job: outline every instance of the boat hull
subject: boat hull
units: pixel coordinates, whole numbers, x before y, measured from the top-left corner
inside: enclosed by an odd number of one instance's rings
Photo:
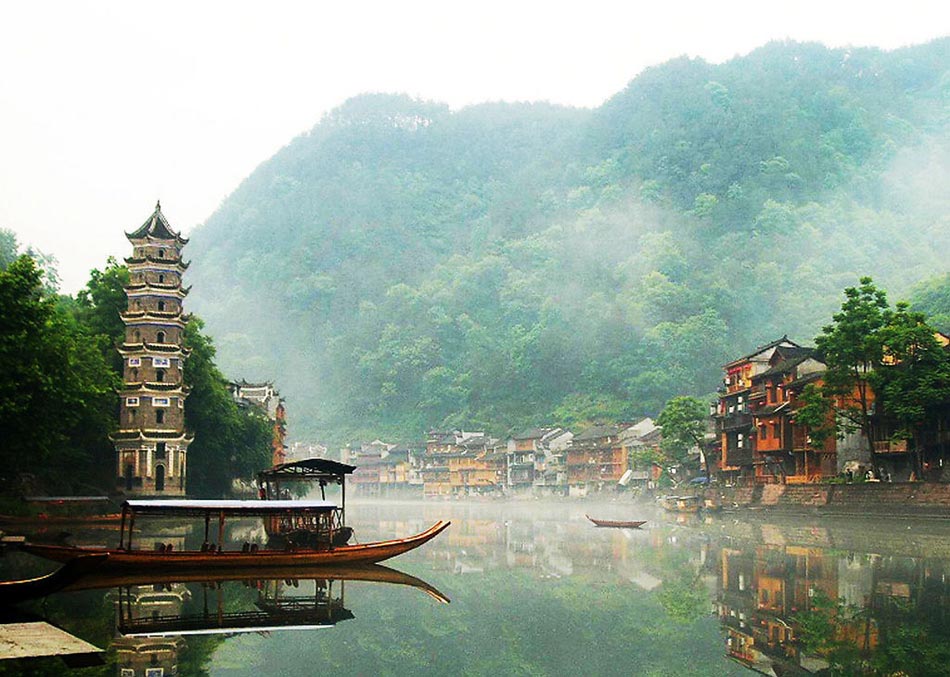
[[[593,518],[586,514],[587,519],[589,520],[598,527],[621,528],[638,528],[647,522],[647,520],[639,521],[627,521],[605,520]]]
[[[446,521],[440,521],[420,534],[400,539],[314,550],[259,550],[255,552],[231,551],[202,552],[198,551],[161,552],[103,548],[91,548],[25,543],[21,546],[22,550],[37,556],[56,561],[67,562],[79,556],[98,553],[109,554],[108,558],[101,566],[101,570],[117,571],[153,568],[165,571],[176,570],[192,570],[198,567],[208,569],[313,566],[380,562],[417,548],[435,537],[451,524]]]

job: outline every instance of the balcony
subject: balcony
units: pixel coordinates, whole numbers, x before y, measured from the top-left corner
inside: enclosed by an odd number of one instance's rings
[[[877,441],[873,443],[875,453],[883,454],[894,453],[907,453],[909,450],[908,440],[886,440],[884,441]]]
[[[734,412],[723,417],[721,421],[721,430],[729,430],[752,427],[752,417],[751,413],[745,412]]]

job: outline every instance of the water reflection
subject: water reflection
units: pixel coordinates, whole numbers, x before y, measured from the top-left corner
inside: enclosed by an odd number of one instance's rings
[[[769,674],[787,674],[791,667],[805,673],[829,670],[834,673],[865,674],[946,674],[949,652],[946,646],[950,628],[947,622],[950,605],[947,561],[888,554],[845,552],[820,547],[739,544],[721,546],[719,561],[720,586],[717,597],[717,610],[727,636],[728,656],[755,670]]]
[[[260,571],[216,579],[201,571],[188,575],[85,579],[70,586],[71,594],[50,597],[49,608],[74,621],[81,614],[79,601],[65,601],[90,589],[110,589],[107,613],[115,615],[114,674],[125,676],[161,675],[303,673],[323,664],[331,674],[481,674],[616,675],[643,674],[741,675],[751,670],[766,674],[945,674],[950,655],[950,526],[941,523],[743,519],[733,515],[706,521],[690,515],[687,520],[617,504],[600,508],[596,515],[612,519],[651,519],[641,530],[596,529],[584,516],[589,504],[523,505],[360,505],[354,512],[356,531],[373,540],[413,532],[434,519],[452,518],[454,526],[438,539],[396,561],[452,593],[451,606],[432,604],[423,595],[390,595],[393,584],[413,587],[443,602],[445,597],[427,582],[381,566],[347,571]],[[325,629],[304,643],[296,632],[275,631],[292,628]]]

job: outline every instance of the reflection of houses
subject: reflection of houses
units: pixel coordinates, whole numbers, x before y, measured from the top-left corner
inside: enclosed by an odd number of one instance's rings
[[[567,452],[568,481],[571,495],[583,495],[591,491],[598,491],[608,487],[616,487],[628,467],[627,455],[620,436],[621,428],[617,426],[594,426],[573,437],[571,448]]]
[[[181,637],[138,637],[120,636],[113,641],[112,647],[116,655],[117,674],[121,677],[173,677],[178,674],[178,663],[179,655],[185,645]],[[120,627],[158,623],[166,619],[180,617],[185,604],[190,598],[191,592],[182,584],[157,584],[127,587],[120,589],[117,601],[117,616],[120,620]]]
[[[721,623],[726,633],[727,655],[750,668],[766,674],[802,674],[828,666],[827,662],[818,657],[805,655],[797,638],[797,617],[811,610],[815,598],[837,599],[839,588],[839,557],[831,552],[815,547],[751,545],[744,549],[725,547],[720,550],[717,608]]]

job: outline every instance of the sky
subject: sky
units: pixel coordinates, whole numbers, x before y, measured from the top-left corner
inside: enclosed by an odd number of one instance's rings
[[[0,227],[14,231],[20,244],[56,256],[63,293],[73,293],[85,285],[90,269],[103,267],[108,256],[127,257],[131,248],[124,236],[147,220],[159,198],[169,222],[186,235],[203,222],[255,167],[350,97],[366,92],[398,92],[447,103],[455,109],[485,101],[542,101],[593,108],[625,87],[642,69],[684,54],[719,63],[774,40],[818,41],[832,47],[869,46],[891,49],[950,35],[950,2],[873,3],[838,0],[681,2],[527,1],[302,2],[180,1],[65,2],[0,0]]]

